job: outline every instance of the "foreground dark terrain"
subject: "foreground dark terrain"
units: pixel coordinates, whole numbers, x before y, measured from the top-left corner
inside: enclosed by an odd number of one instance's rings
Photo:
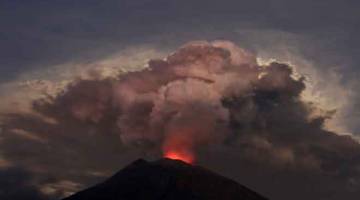
[[[265,200],[267,199],[243,186],[231,180],[216,174],[201,167],[188,164],[179,160],[163,159],[153,162],[149,162],[140,159],[131,164],[106,181],[93,187],[73,195],[63,200]]]

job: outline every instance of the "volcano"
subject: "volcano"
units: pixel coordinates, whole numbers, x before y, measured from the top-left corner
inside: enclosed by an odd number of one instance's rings
[[[104,182],[82,191],[62,200],[265,200],[267,199],[232,180],[226,178],[199,166],[189,164],[180,160],[176,160],[164,158],[156,161],[150,162],[140,159],[129,165]]]

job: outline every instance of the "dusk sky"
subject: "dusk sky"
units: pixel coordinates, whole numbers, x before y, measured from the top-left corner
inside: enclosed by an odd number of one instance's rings
[[[245,185],[270,199],[351,200],[360,199],[360,80],[360,12],[360,2],[355,0],[251,0],[77,0],[0,0],[0,200],[50,200],[62,198],[105,179],[139,157],[154,161],[174,151],[184,153],[194,164],[203,166]]]

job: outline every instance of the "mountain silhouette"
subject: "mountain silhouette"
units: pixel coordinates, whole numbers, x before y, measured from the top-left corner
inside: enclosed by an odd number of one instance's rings
[[[268,200],[258,194],[230,179],[226,178],[199,166],[188,164],[182,161],[164,158],[156,161],[150,162],[140,159],[129,165],[104,182],[82,191],[62,200]]]

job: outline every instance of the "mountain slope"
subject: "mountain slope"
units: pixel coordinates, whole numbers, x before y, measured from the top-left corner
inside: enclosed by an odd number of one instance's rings
[[[201,167],[188,164],[179,160],[163,159],[153,162],[149,162],[140,159],[125,168],[106,181],[102,183],[66,198],[63,200],[267,200],[265,198],[230,179],[225,178]]]

